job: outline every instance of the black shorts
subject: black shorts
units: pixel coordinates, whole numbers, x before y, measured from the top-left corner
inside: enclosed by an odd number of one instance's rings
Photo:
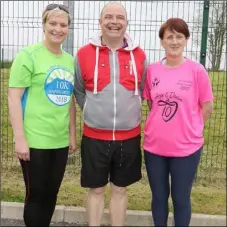
[[[141,137],[140,135],[133,138],[127,140],[119,141],[110,141],[95,139],[84,136],[82,137],[81,148],[81,157],[82,161],[81,176],[81,186],[88,188],[96,188],[105,186],[109,181],[115,185],[119,187],[125,187],[134,183],[140,180],[142,176],[141,171],[141,150],[140,145]]]

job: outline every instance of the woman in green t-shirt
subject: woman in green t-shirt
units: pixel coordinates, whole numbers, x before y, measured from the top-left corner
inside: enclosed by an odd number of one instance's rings
[[[58,193],[64,174],[68,156],[68,152],[72,152],[76,149],[75,120],[75,102],[73,97],[74,79],[74,62],[73,57],[60,48],[67,35],[70,23],[70,17],[68,9],[64,5],[54,4],[50,4],[45,9],[42,16],[43,29],[45,36],[44,41],[27,46],[20,51],[15,58],[10,72],[8,101],[9,107],[10,118],[14,134],[16,155],[20,161],[22,167],[24,179],[26,187],[26,196],[24,210],[24,220],[26,226],[49,226],[55,207]]]

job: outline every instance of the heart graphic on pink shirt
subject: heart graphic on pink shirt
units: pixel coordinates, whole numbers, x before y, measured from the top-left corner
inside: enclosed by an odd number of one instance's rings
[[[163,120],[166,122],[170,121],[173,118],[177,111],[178,107],[178,103],[174,101],[171,102],[167,101],[160,100],[159,102],[158,100],[158,105],[164,107],[162,114]]]

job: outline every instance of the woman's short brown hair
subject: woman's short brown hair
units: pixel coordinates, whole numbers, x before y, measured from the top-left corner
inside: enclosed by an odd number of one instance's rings
[[[190,34],[187,23],[182,19],[180,18],[169,18],[165,23],[161,25],[161,27],[159,31],[159,38],[162,40],[164,36],[165,31],[167,30],[174,31],[184,34],[187,40],[189,38]]]

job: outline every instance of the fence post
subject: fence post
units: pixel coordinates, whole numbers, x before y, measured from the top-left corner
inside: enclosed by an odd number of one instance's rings
[[[1,67],[0,68],[3,68],[4,64],[4,48],[1,48],[0,57],[1,63]],[[2,78],[1,77],[1,79],[2,79]]]
[[[74,56],[74,24],[73,20],[74,16],[74,1],[63,1],[63,4],[69,9],[69,13],[71,17],[71,25],[70,25],[67,37],[63,44],[63,49],[67,52],[73,56]]]
[[[200,62],[205,68],[206,62],[206,57],[207,41],[208,29],[209,13],[209,9],[210,1],[208,0],[204,0],[203,17],[202,31],[201,44],[200,58]]]

